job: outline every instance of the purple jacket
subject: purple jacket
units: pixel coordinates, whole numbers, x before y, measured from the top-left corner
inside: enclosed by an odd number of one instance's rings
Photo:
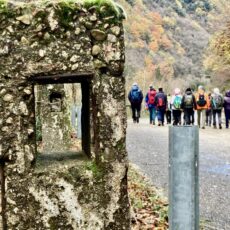
[[[230,91],[229,89],[226,93],[225,97],[224,98],[224,106],[225,110],[230,110]]]

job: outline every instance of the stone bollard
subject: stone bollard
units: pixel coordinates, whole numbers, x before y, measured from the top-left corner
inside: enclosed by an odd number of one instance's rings
[[[199,160],[198,156],[199,148],[199,130],[197,126],[173,126],[169,128],[169,230],[199,230],[199,180],[198,176]]]

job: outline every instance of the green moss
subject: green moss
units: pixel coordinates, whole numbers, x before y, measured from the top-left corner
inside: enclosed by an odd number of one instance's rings
[[[97,165],[96,162],[92,161],[88,162],[85,164],[85,169],[91,171],[92,171],[94,177],[97,179],[101,178],[103,176],[103,172],[102,168]]]
[[[8,2],[7,0],[0,0],[0,14],[6,15],[8,17],[12,17],[13,16],[13,12],[9,9],[8,5],[7,1]]]
[[[62,21],[65,26],[69,26],[68,22],[71,20],[70,14],[71,16],[71,11],[73,12],[77,10],[78,10],[80,5],[88,9],[94,6],[97,11],[101,16],[106,17],[112,16],[116,19],[120,19],[125,17],[124,15],[124,11],[121,6],[116,3],[112,0],[82,0],[84,1],[76,0],[60,0],[56,2],[52,2],[51,0],[44,0],[39,2],[39,7],[37,3],[35,6],[33,2],[29,3],[22,3],[20,4],[20,8],[32,9],[36,8],[40,8],[41,10],[45,10],[48,6],[53,6],[61,11],[62,11],[61,17]],[[10,9],[8,2],[10,1],[6,0],[0,0],[0,14],[3,13],[9,13],[13,14],[13,9]]]

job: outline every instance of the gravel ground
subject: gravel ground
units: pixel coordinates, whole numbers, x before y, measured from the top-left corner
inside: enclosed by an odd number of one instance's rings
[[[230,129],[223,129],[221,130],[208,127],[204,130],[200,130],[200,173],[200,208],[201,220],[205,221],[205,229],[226,230],[230,230]],[[166,126],[162,127],[150,126],[147,119],[141,119],[140,124],[133,124],[131,120],[128,121],[127,138],[127,148],[130,161],[138,166],[151,180],[154,185],[162,190],[162,191],[167,197],[168,183],[168,127]]]

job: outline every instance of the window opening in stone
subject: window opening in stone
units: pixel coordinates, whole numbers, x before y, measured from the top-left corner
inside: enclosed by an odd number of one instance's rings
[[[69,84],[53,84],[35,85],[35,103],[36,125],[37,157],[37,164],[41,166],[44,165],[50,165],[50,163],[68,161],[72,162],[76,159],[84,158],[85,156],[82,146],[82,105],[86,100],[82,100],[82,84],[76,83]],[[86,141],[89,146],[88,140],[84,140]]]

